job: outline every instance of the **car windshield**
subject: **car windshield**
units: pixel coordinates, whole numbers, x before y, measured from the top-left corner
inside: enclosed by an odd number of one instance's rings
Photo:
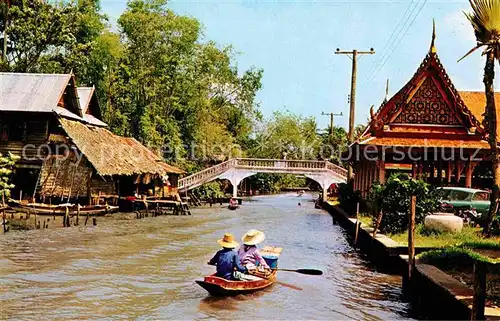
[[[461,201],[466,200],[469,198],[470,194],[469,192],[458,190],[450,190],[450,191],[446,198],[445,199],[452,201]]]
[[[489,193],[485,192],[476,192],[473,197],[472,199],[475,201],[488,201],[489,199]]]
[[[448,195],[450,194],[451,190],[449,189],[439,189],[438,192],[439,197],[442,199],[448,199]]]

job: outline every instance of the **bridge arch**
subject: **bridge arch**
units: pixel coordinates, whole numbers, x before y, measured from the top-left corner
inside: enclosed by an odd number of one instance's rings
[[[259,173],[290,174],[296,174],[303,175],[319,183],[323,190],[323,197],[326,198],[326,191],[332,183],[346,182],[347,171],[343,168],[327,161],[299,160],[280,160],[264,159],[236,158],[227,161],[186,177],[179,180],[179,191],[186,191],[216,179],[228,179],[231,183],[233,187],[233,196],[237,197],[237,187],[243,179]]]

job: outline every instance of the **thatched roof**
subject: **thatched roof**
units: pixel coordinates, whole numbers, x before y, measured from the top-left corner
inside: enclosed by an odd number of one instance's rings
[[[170,173],[180,174],[184,173],[181,169],[171,166],[166,163],[157,155],[133,138],[120,137],[110,132],[106,128],[88,125],[77,121],[73,121],[65,118],[60,118],[59,120],[64,130],[76,146],[93,166],[99,175],[104,176],[122,175],[153,174],[164,175]]]

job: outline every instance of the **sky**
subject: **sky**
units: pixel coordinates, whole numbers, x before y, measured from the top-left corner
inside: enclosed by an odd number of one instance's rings
[[[366,124],[369,117],[369,109],[373,104],[376,111],[385,97],[386,82],[389,78],[389,96],[395,94],[413,75],[428,52],[431,40],[433,18],[436,24],[436,45],[438,56],[458,90],[485,90],[482,81],[484,59],[478,51],[459,63],[457,61],[475,45],[473,30],[462,11],[471,11],[467,0],[457,1],[407,0],[403,1],[375,0],[268,1],[258,0],[193,1],[170,0],[168,8],[179,14],[195,17],[203,24],[204,41],[212,40],[221,46],[232,44],[238,53],[235,62],[239,70],[243,71],[253,66],[264,69],[262,82],[263,86],[257,96],[263,115],[269,118],[276,110],[288,110],[299,115],[316,117],[320,129],[329,126],[329,117],[320,115],[324,112],[344,113],[344,116],[335,117],[335,125],[347,127],[349,110],[348,96],[350,92],[352,63],[348,56],[333,54],[337,49],[367,51],[374,47],[376,54],[361,56],[358,62],[355,124]],[[102,7],[113,25],[126,7],[126,0],[102,0]],[[494,85],[500,85],[498,76]]]

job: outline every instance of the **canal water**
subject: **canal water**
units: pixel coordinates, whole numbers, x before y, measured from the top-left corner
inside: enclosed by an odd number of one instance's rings
[[[399,277],[381,273],[350,246],[342,229],[333,224],[330,215],[314,208],[311,195],[285,195],[255,197],[234,212],[218,206],[207,209],[195,209],[192,216],[167,216],[137,220],[102,218],[96,227],[77,227],[9,233],[0,236],[0,319],[67,320],[81,319],[190,320],[242,319],[249,320],[272,319],[314,319],[321,320],[344,319],[369,320],[408,319],[409,305],[402,301]],[[230,298],[213,298],[193,281],[213,271],[206,263],[219,248],[216,240],[226,232],[232,232],[240,238],[245,231],[252,228],[263,230],[267,236],[265,244],[284,247],[279,263],[282,268],[316,268],[325,271],[323,276],[309,276],[286,272],[278,273],[278,280],[303,289],[298,290],[278,284],[258,293]]]

